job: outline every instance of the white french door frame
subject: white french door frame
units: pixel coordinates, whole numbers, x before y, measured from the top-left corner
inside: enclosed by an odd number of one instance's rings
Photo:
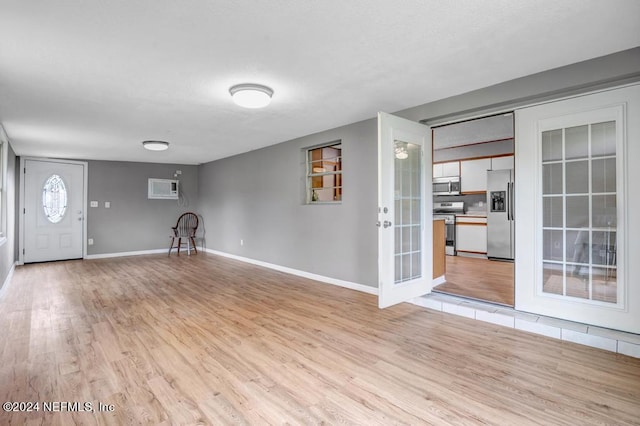
[[[25,173],[24,173],[26,161],[39,161],[53,163],[83,165],[83,187],[82,202],[84,214],[83,217],[82,259],[86,258],[87,254],[87,229],[88,197],[88,162],[72,160],[55,159],[40,157],[21,157],[19,173],[20,178],[19,193],[19,217],[18,260],[17,265],[24,265],[25,231],[25,222],[24,218],[25,206]]]
[[[379,111],[378,116],[378,273],[378,307],[383,308],[415,298],[429,293],[433,286],[433,251],[431,171],[432,157],[431,131],[429,126]],[[395,232],[398,225],[396,213],[397,189],[395,179],[395,157],[394,145],[400,141],[419,147],[420,179],[420,245],[420,274],[397,283],[395,278],[396,258],[396,249]]]
[[[640,135],[640,86],[636,84],[608,89],[516,109],[516,165],[520,180],[520,196],[516,198],[516,221],[515,310],[522,311],[635,333],[640,333],[640,270],[640,266],[632,261],[640,252],[640,244],[628,237],[640,227],[639,222],[632,213],[640,208],[639,192],[635,184],[640,178],[640,172],[636,166],[640,150],[635,143]],[[619,140],[617,154],[618,237],[618,303],[584,302],[576,298],[564,298],[541,292],[542,274],[542,183],[540,135],[545,130],[559,126],[566,127],[581,124],[574,119],[591,117],[616,119]],[[523,180],[527,180],[529,193],[526,197],[523,193]]]

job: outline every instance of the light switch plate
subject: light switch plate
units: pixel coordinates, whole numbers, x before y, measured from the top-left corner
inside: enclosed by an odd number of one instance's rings
[[[98,207],[98,201],[90,201],[90,207],[94,208],[97,207]]]
[[[110,202],[106,201],[105,200],[104,207],[106,208],[110,208]]]

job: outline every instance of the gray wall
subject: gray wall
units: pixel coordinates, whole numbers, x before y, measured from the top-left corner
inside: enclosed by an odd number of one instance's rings
[[[17,187],[16,172],[18,169],[16,156],[10,144],[8,144],[8,152],[6,178],[5,189],[6,187],[6,195],[1,202],[6,203],[6,209],[3,210],[6,212],[6,234],[7,240],[0,247],[0,287],[2,286],[12,267],[17,258],[16,252],[17,234],[16,208],[17,202]]]
[[[200,166],[199,175],[199,206],[206,223],[208,248],[330,277],[377,287],[377,235],[375,230],[377,195],[377,125],[374,119],[323,132]],[[341,139],[343,146],[343,177],[345,187],[342,204],[308,205],[304,203],[305,174],[304,148],[331,142]]]
[[[424,121],[428,124],[438,124],[451,120],[468,118],[475,115],[499,112],[538,102],[549,101],[560,97],[580,94],[585,92],[640,80],[640,46],[632,49],[516,79],[485,88],[396,112],[395,114],[416,121]]]
[[[105,161],[88,161],[88,201],[99,201],[99,208],[88,208],[87,221],[88,238],[94,238],[94,246],[88,246],[88,254],[104,254],[159,249],[168,249],[170,241],[169,237],[171,226],[175,226],[178,216],[183,212],[192,210],[197,211],[198,186],[197,181],[197,166],[188,165]],[[174,200],[147,199],[148,178],[173,179],[175,170],[181,170],[180,183],[180,191],[186,197],[181,204]],[[104,207],[105,200],[112,204],[108,209]]]
[[[374,225],[377,217],[377,122],[372,119],[300,138],[267,148],[201,165],[198,172],[200,210],[206,222],[208,248],[356,283],[377,287],[377,229]],[[498,111],[512,107],[632,81],[640,81],[640,47],[623,52],[514,80],[476,91],[407,109],[396,114],[415,121],[426,120],[430,123],[441,123],[447,120]],[[303,148],[336,140],[342,139],[344,146],[344,202],[339,205],[303,205],[304,169],[301,153]],[[244,239],[245,245],[240,247],[239,239]]]

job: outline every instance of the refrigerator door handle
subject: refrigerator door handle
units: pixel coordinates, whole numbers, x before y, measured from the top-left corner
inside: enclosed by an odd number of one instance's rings
[[[514,186],[515,188],[515,183],[513,182],[511,182],[511,188],[509,196],[510,200],[511,220],[513,221],[515,220],[514,213],[515,209],[514,204],[515,201],[514,196],[515,191]]]
[[[511,210],[510,201],[511,187],[511,183],[507,181],[507,187],[506,200],[506,206],[507,220],[510,221],[511,219]]]

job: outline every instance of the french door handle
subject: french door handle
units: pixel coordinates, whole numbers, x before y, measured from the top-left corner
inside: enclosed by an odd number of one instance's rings
[[[377,227],[380,227],[381,226],[381,222],[379,221],[377,221],[376,224]]]
[[[392,222],[390,221],[385,220],[383,223],[383,227],[386,228],[390,227],[391,225],[392,227]]]

